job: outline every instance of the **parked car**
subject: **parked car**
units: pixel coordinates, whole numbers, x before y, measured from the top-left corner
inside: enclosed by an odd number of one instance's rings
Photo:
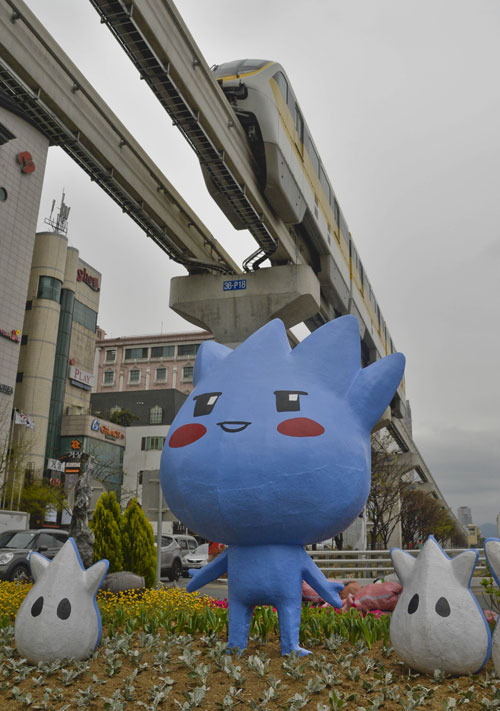
[[[179,544],[172,536],[162,535],[161,540],[161,574],[162,576],[166,575],[170,580],[174,581],[179,579],[182,573],[182,559],[181,548]]]
[[[208,554],[209,544],[205,543],[200,545],[191,553],[185,556],[184,560],[184,564],[189,568],[200,569],[208,564]]]
[[[68,539],[68,531],[56,529],[28,529],[26,530],[17,530],[3,531],[0,535],[0,580],[19,581],[28,581],[32,580],[29,562],[29,556],[32,551],[41,553],[51,560]]]
[[[185,557],[189,554],[193,553],[199,545],[197,540],[193,536],[181,534],[172,534],[172,536],[179,544],[181,548],[182,564],[182,573],[187,575],[187,571],[189,566],[185,563]]]

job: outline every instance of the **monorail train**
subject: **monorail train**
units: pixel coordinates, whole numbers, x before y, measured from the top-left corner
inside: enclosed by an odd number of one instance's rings
[[[363,343],[365,364],[393,352],[395,348],[350,233],[346,222],[287,76],[280,64],[265,60],[244,59],[213,66],[214,76],[232,105],[245,131],[258,168],[258,177],[265,196],[273,209],[280,218],[305,238],[319,257],[320,264],[316,266],[322,286],[338,313],[355,312],[364,328]],[[238,216],[233,213],[226,199],[219,204],[235,227],[242,229]],[[404,403],[404,383],[399,392]],[[213,196],[217,201],[217,191],[211,190]]]

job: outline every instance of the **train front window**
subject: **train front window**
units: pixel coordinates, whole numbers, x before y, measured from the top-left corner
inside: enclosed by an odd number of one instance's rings
[[[279,88],[286,102],[288,102],[288,84],[286,78],[282,72],[277,72],[273,77],[278,85]]]

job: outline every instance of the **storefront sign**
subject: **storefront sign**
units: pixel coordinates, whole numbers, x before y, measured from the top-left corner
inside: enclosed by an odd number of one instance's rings
[[[13,394],[13,388],[10,386],[5,384],[1,384],[0,382],[0,392],[2,392],[6,394]]]
[[[17,156],[17,160],[19,164],[22,173],[29,174],[35,171],[35,164],[33,160],[32,155],[27,151],[22,151]]]
[[[77,270],[77,282],[83,282],[89,286],[93,290],[97,292],[100,291],[99,282],[98,278],[90,275],[85,268]]]
[[[80,474],[81,464],[80,462],[68,462],[67,461],[65,470],[66,474]]]
[[[62,472],[66,471],[65,470],[66,463],[62,461],[55,459],[49,458],[48,461],[47,468],[52,471]]]
[[[13,329],[9,332],[5,330],[0,328],[0,335],[7,339],[12,341],[16,343],[20,343],[20,333],[21,333],[19,329]]]
[[[91,426],[91,430],[94,431],[99,432],[104,435],[106,439],[117,440],[124,439],[123,433],[117,430],[110,428],[106,425],[102,424],[98,419],[93,419]]]
[[[76,366],[71,365],[69,371],[69,379],[72,384],[83,389],[87,390],[91,390],[95,383],[95,379],[93,374],[82,370]]]

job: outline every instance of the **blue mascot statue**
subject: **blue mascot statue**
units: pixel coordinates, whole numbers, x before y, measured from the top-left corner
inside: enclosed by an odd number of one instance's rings
[[[161,482],[169,507],[186,526],[207,539],[228,544],[227,549],[204,568],[195,572],[186,589],[194,591],[226,572],[228,576],[229,622],[228,648],[246,649],[254,605],[271,604],[278,610],[282,654],[308,652],[299,647],[302,579],[332,605],[339,608],[341,584],[329,582],[304,550],[304,545],[327,539],[344,530],[362,511],[370,489],[370,431],[392,399],[404,373],[404,356],[397,352],[361,369],[359,325],[355,316],[344,316],[324,325],[291,350],[282,321],[272,320],[234,350],[210,340],[201,345],[194,368],[194,388],[173,422],[162,454]]]

